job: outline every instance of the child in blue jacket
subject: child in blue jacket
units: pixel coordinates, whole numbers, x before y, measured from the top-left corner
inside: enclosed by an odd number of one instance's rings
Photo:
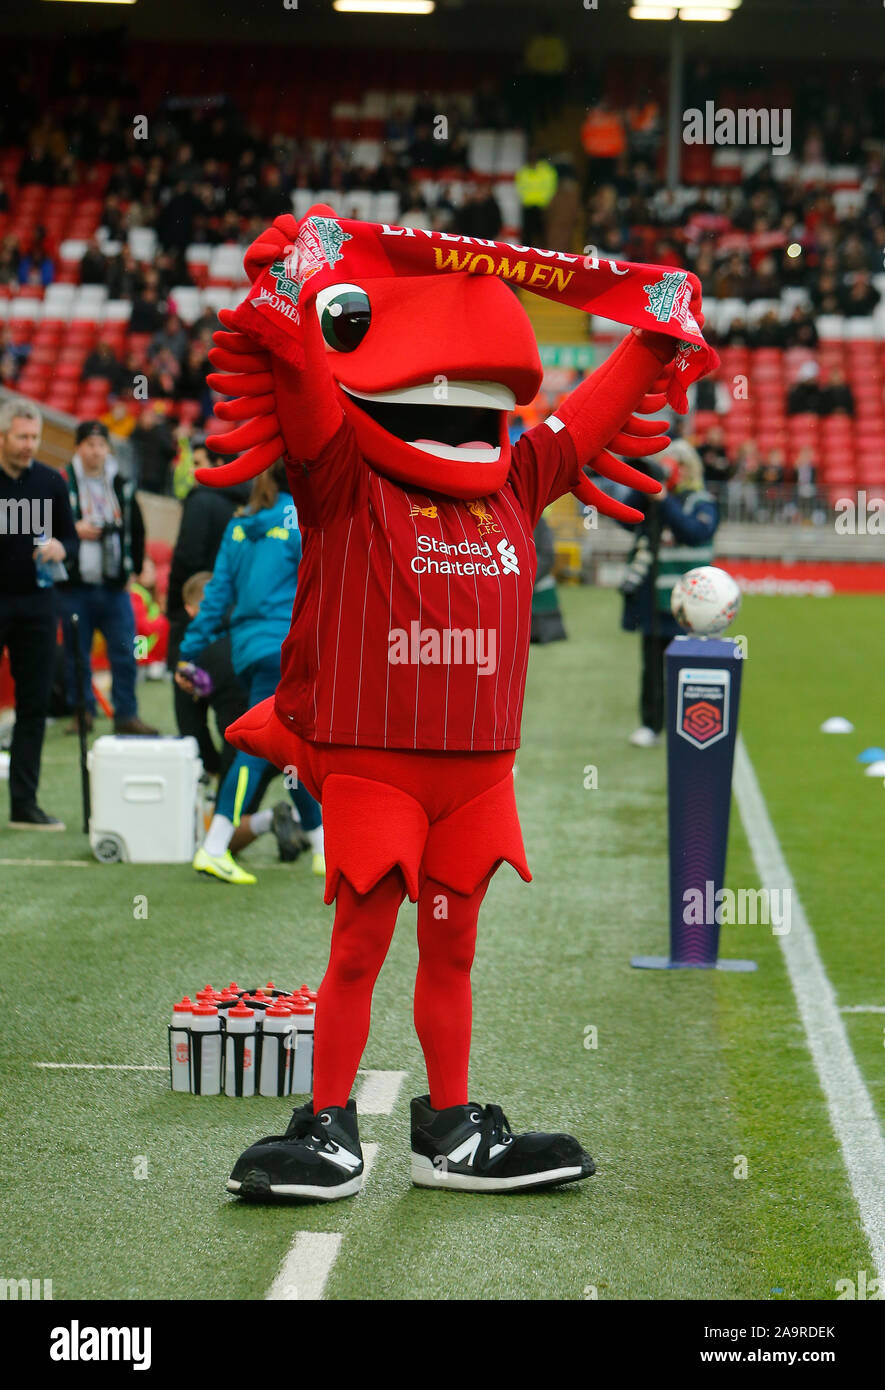
[[[250,708],[273,694],[280,679],[280,651],[289,629],[302,550],[301,539],[282,461],[256,479],[246,512],[233,517],[224,532],[211,580],[206,586],[199,611],[186,630],[179,652],[180,660],[198,665],[200,654],[227,628],[230,634],[233,665],[248,695]],[[219,789],[215,813],[203,845],[197,851],[192,866],[198,871],[234,884],[251,884],[257,881],[234,860],[229,848],[244,811],[256,797],[263,780],[277,772],[265,760],[238,752]],[[288,789],[313,852],[313,872],[325,874],[320,806],[300,784]],[[248,817],[248,834],[238,833],[239,845],[272,828],[274,813],[266,809]],[[192,684],[178,671],[175,681],[184,689],[195,694]]]

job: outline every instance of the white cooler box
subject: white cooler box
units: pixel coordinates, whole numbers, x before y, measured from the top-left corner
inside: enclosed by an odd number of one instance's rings
[[[202,830],[202,802],[200,780],[203,770],[195,738],[104,736],[97,738],[87,756],[91,790],[90,846],[100,862],[167,863],[190,863]]]

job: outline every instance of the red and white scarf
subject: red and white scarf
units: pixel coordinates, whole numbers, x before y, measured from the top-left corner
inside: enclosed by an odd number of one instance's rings
[[[701,305],[701,282],[689,271],[509,244],[478,238],[313,214],[301,223],[296,244],[261,274],[238,312],[243,327],[295,367],[304,365],[301,331],[305,287],[309,281],[311,297],[326,286],[344,281],[360,284],[375,277],[462,274],[494,275],[512,285],[622,324],[644,328],[678,339],[679,346],[668,392],[668,403],[682,414],[686,408],[686,387],[718,365],[718,356],[703,338],[696,317]],[[261,318],[241,316],[245,304],[255,308]]]

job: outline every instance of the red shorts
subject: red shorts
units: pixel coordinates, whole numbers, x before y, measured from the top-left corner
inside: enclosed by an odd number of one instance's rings
[[[325,901],[333,901],[343,875],[359,893],[366,893],[390,870],[400,868],[411,900],[415,902],[426,878],[467,895],[505,860],[526,880],[530,880],[516,807],[512,771],[515,754],[512,750],[474,753],[427,750],[392,750],[311,743],[301,738],[276,713],[272,697],[247,712],[226,730],[226,737],[235,747],[264,758],[284,771],[296,770],[301,783],[322,804],[327,868]]]

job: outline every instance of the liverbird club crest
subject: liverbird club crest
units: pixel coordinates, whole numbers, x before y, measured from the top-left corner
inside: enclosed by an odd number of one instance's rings
[[[700,329],[690,307],[691,295],[691,286],[684,271],[664,272],[659,281],[642,286],[648,297],[647,312],[652,313],[658,322],[667,323],[674,317],[685,331],[698,334]]]
[[[270,274],[275,278],[277,294],[290,300],[293,305],[297,305],[301,290],[306,282],[319,271],[335,265],[342,257],[342,248],[345,241],[351,239],[350,234],[345,233],[336,220],[329,217],[312,217],[306,221],[300,229],[296,245],[286,258],[275,261],[270,267]]]

